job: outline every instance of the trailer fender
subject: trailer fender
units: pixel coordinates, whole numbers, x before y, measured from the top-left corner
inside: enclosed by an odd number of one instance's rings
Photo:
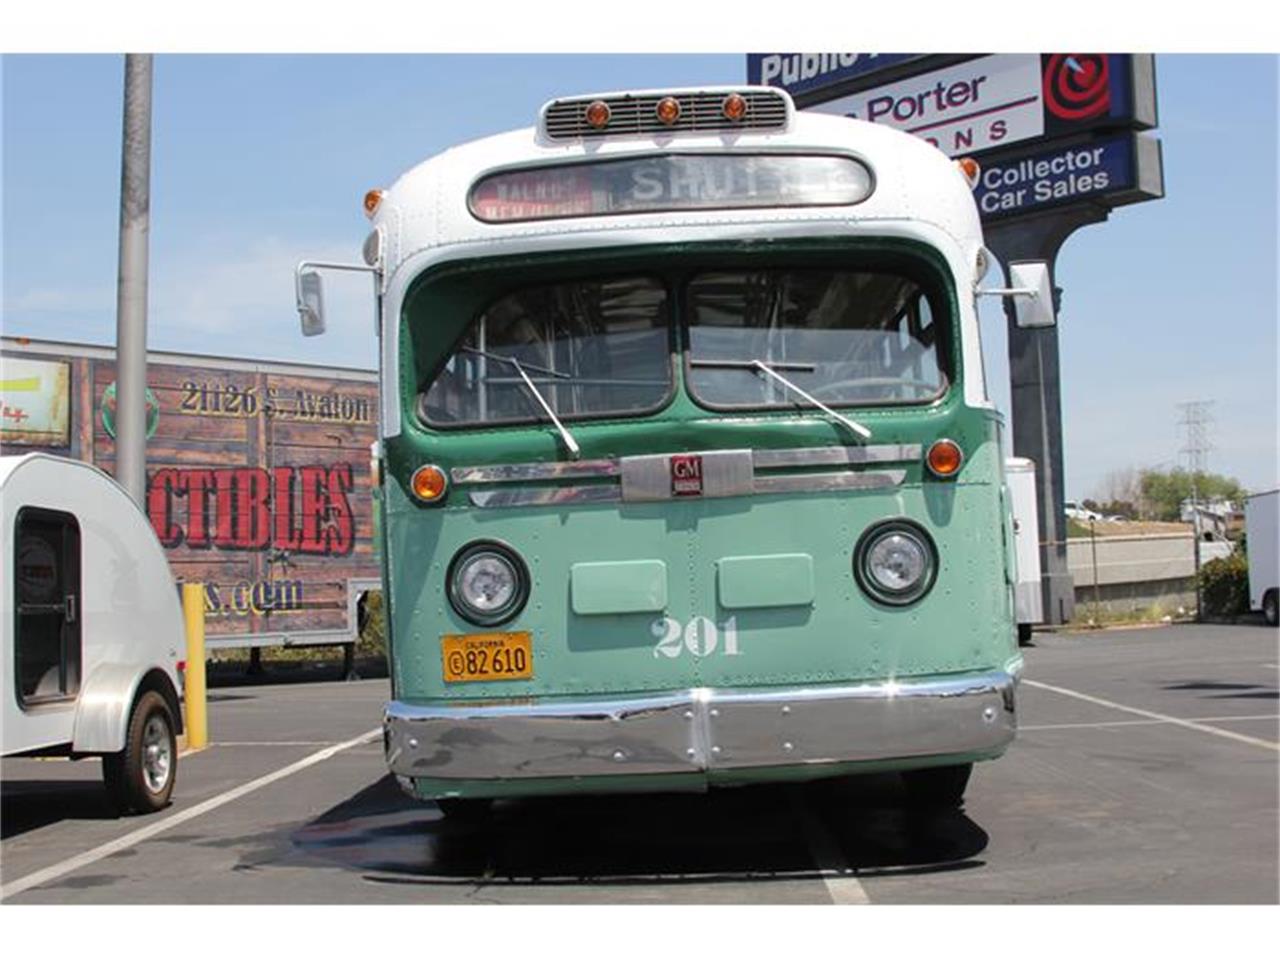
[[[136,698],[143,688],[156,690],[163,695],[172,713],[176,733],[182,733],[183,722],[177,695],[172,683],[163,670],[130,664],[109,663],[99,665],[90,676],[78,699],[73,734],[72,750],[77,753],[101,754],[114,753],[124,749],[129,713]]]

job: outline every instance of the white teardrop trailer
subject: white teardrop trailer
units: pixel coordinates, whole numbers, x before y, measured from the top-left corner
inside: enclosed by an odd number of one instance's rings
[[[3,756],[102,757],[104,779],[112,802],[122,812],[154,812],[168,803],[176,775],[177,735],[181,730],[179,652],[184,649],[184,621],[168,563],[145,515],[110,477],[89,464],[40,453],[0,458],[0,506],[4,535],[3,562],[0,566],[0,618],[2,622]]]

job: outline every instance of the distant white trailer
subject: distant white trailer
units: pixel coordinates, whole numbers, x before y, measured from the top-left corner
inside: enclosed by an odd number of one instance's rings
[[[39,453],[0,458],[0,512],[6,561],[0,568],[0,611],[3,756],[102,756],[104,779],[113,802],[121,812],[151,812],[166,806],[175,783],[178,735],[181,731],[179,652],[185,648],[182,613],[168,562],[146,516],[111,478],[90,464]]]
[[[1013,519],[1016,576],[1015,583],[1015,607],[1019,644],[1024,645],[1030,641],[1032,625],[1044,621],[1038,536],[1039,532],[1035,482],[1035,466],[1032,460],[1020,457],[1010,457],[1005,460],[1007,486],[1011,500]]]
[[[1269,625],[1276,626],[1280,620],[1280,523],[1280,488],[1248,497],[1245,504],[1246,530],[1249,568],[1250,609],[1262,609]]]

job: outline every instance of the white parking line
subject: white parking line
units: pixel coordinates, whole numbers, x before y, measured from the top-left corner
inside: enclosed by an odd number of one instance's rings
[[[210,747],[271,747],[294,746],[319,746],[331,743],[331,741],[321,740],[295,740],[291,741],[220,741],[209,744]]]
[[[1188,720],[1124,705],[1076,691],[1023,678],[1020,682],[1029,686],[1050,691],[1113,709],[1180,726],[1274,751],[1280,752],[1280,743],[1220,729],[1192,720]]]
[[[0,900],[4,900],[37,886],[47,883],[73,871],[135,845],[143,841],[329,758],[349,748],[377,740],[383,731],[379,727],[350,740],[330,746],[291,764],[200,803],[195,806],[125,835],[100,846],[28,875],[0,888]]]
[[[789,800],[793,811],[802,828],[811,853],[833,903],[851,905],[867,905],[871,903],[870,898],[841,853],[833,837],[821,824],[814,813],[801,801],[799,790],[791,790]]]
[[[1105,728],[1128,726],[1166,724],[1167,720],[1138,720],[1032,725],[1018,725],[1018,732],[1070,729]],[[1263,715],[1240,715],[1190,718],[1188,722],[1199,723],[1266,720],[1280,720],[1280,714],[1267,714]]]

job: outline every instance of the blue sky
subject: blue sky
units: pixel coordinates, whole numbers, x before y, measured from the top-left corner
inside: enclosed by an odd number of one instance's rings
[[[158,55],[155,60],[149,345],[156,349],[372,367],[375,361],[366,278],[326,280],[335,317],[326,338],[301,339],[293,310],[292,266],[300,258],[356,260],[367,229],[359,199],[416,162],[457,142],[532,123],[541,104],[554,96],[603,90],[744,81],[745,53],[659,55],[443,54],[421,55]],[[1179,462],[1178,402],[1214,400],[1210,466],[1260,490],[1277,486],[1277,58],[1271,55],[1156,55],[1166,198],[1115,210],[1107,223],[1082,229],[1066,243],[1058,262],[1068,497],[1099,494],[1110,471]],[[3,330],[7,334],[105,344],[114,341],[123,57],[109,54],[9,55],[2,64]],[[983,315],[993,393],[1004,408],[1008,395],[1003,324],[992,301]]]

